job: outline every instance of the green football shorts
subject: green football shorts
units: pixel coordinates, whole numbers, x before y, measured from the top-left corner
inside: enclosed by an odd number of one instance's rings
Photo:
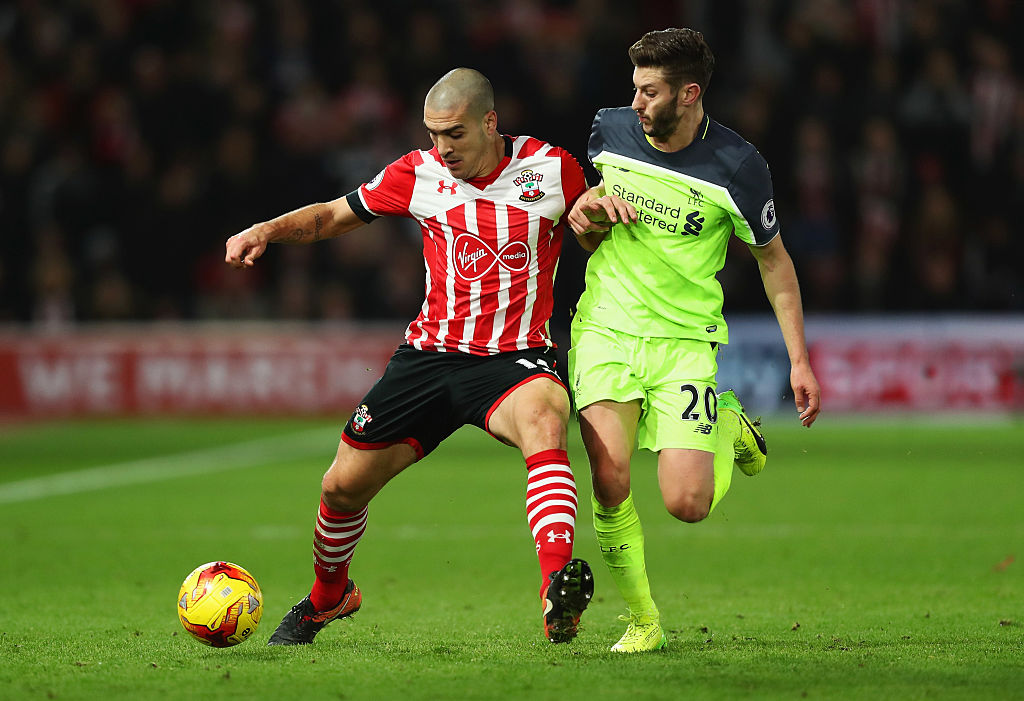
[[[657,452],[666,448],[686,448],[714,452],[717,438],[717,398],[716,394],[717,344],[690,339],[633,336],[583,320],[577,315],[571,327],[571,347],[568,353],[570,379],[577,411],[602,399],[623,403],[639,399],[642,405],[637,434],[638,447]]]

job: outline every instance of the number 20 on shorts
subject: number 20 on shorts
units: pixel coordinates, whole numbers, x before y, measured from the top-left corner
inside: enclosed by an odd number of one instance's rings
[[[701,419],[700,415],[696,410],[701,398],[701,393],[698,387],[688,383],[681,386],[681,394],[688,397],[688,403],[686,408],[681,415],[682,420],[687,421],[696,421]],[[713,424],[717,422],[717,395],[712,387],[706,386],[703,393],[703,408],[708,421]]]

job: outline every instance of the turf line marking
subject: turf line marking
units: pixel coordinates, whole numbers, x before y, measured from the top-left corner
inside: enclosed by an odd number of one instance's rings
[[[26,479],[0,485],[0,504],[21,502],[61,495],[66,495],[153,482],[191,475],[212,473],[267,464],[285,458],[318,456],[326,462],[332,458],[332,445],[336,445],[339,430],[319,428],[312,430],[157,457],[142,459],[47,475],[42,477]]]

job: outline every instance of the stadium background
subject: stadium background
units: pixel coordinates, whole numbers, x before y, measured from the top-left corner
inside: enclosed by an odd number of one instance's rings
[[[1024,699],[1024,632],[1020,455],[1024,401],[1024,276],[1020,271],[1024,144],[1022,3],[1017,0],[696,0],[688,2],[398,2],[175,0],[17,0],[0,4],[0,590],[0,698],[123,699],[173,698],[518,699],[1016,699]],[[545,137],[583,158],[593,112],[631,97],[627,47],[646,30],[688,24],[704,30],[719,60],[706,108],[754,143],[771,163],[785,240],[800,270],[814,365],[824,384],[826,414],[806,432],[787,407],[785,354],[750,255],[739,245],[722,274],[733,341],[721,355],[721,382],[736,385],[752,413],[788,409],[765,420],[773,461],[757,480],[739,477],[709,520],[686,528],[661,509],[652,454],[636,456],[633,485],[647,535],[648,568],[671,640],[667,653],[619,659],[608,652],[624,611],[606,578],[572,646],[545,645],[537,622],[535,557],[523,516],[521,463],[514,452],[472,428],[458,433],[374,500],[372,525],[356,557],[365,608],[354,621],[332,625],[309,651],[265,647],[273,625],[310,583],[309,540],[319,481],[352,403],[379,373],[423,293],[419,239],[408,222],[384,220],[340,240],[304,247],[277,246],[246,275],[222,264],[224,238],[256,220],[349,191],[399,154],[429,143],[419,120],[425,87],[454,65],[478,66],[495,82],[502,129]],[[256,640],[229,650],[206,650],[186,639],[172,611],[180,581],[197,565],[216,558],[237,561],[258,577],[267,609]],[[595,565],[600,558],[590,521],[586,453],[573,426],[569,446],[581,496],[576,551]],[[554,331],[562,334],[582,277],[583,255],[569,240],[560,272]]]
[[[106,376],[139,375],[137,342],[183,343],[181,354],[210,357],[210,343],[239,321],[264,322],[255,338],[278,349],[297,337],[311,353],[325,341],[386,357],[422,300],[421,242],[413,222],[385,219],[351,236],[310,247],[274,247],[254,271],[242,275],[223,264],[223,239],[248,225],[292,208],[348,192],[399,155],[429,143],[421,123],[422,95],[434,80],[455,65],[479,67],[496,86],[500,129],[539,136],[571,150],[585,166],[590,123],[595,109],[631,100],[629,45],[647,29],[689,25],[703,30],[718,64],[705,103],[710,114],[754,143],[772,166],[778,214],[801,280],[814,354],[839,352],[849,386],[883,374],[933,385],[969,384],[970,392],[901,404],[901,389],[838,407],[873,410],[881,399],[901,408],[985,408],[1020,408],[1024,399],[1024,282],[1019,212],[1024,204],[1024,46],[1013,35],[1024,23],[1024,3],[1002,0],[717,1],[618,3],[602,0],[413,3],[122,0],[49,2],[25,0],[0,8],[0,291],[2,411],[9,414],[135,411],[141,401],[152,410],[252,410],[252,397],[192,404],[159,399],[99,400],[80,360],[111,338],[122,344]],[[769,403],[785,394],[785,356],[751,256],[736,244],[721,275],[735,340],[721,360],[724,379]],[[569,311],[581,288],[585,254],[570,239],[559,272],[553,331],[564,350]],[[208,364],[192,372],[206,388],[220,388]],[[303,399],[268,398],[272,407],[303,411]],[[336,405],[317,403],[304,409],[346,411],[347,394]],[[341,350],[345,364],[358,365],[365,357]],[[227,355],[251,353],[250,336]],[[981,357],[984,367],[950,379]],[[842,331],[849,343],[819,345]],[[841,383],[827,377],[826,402]],[[34,375],[43,399],[28,397]],[[267,378],[265,363],[245,377]],[[204,341],[189,344],[200,327]]]

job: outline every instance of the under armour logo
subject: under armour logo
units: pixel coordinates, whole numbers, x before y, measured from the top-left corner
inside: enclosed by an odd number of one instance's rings
[[[531,256],[530,249],[523,241],[512,241],[496,252],[479,238],[471,234],[463,233],[456,238],[454,247],[456,252],[455,259],[457,273],[465,279],[471,281],[481,278],[497,264],[512,272],[522,272],[528,268]]]
[[[451,195],[457,194],[456,193],[457,182],[453,182],[449,185],[445,185],[445,180],[439,180],[439,185],[436,191],[440,194],[443,194],[447,189]]]
[[[565,532],[560,534],[553,531],[548,531],[548,542],[553,543],[557,540],[563,540],[567,543],[572,543],[572,533],[567,530]]]

